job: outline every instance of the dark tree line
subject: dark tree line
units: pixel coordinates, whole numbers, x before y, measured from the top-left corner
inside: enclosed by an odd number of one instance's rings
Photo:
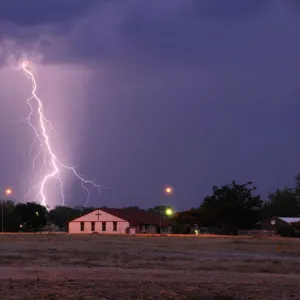
[[[194,232],[195,228],[209,232],[229,234],[236,234],[239,229],[259,229],[262,220],[266,220],[274,216],[281,217],[296,217],[300,215],[300,174],[295,177],[295,188],[289,188],[277,189],[274,193],[270,193],[267,200],[263,201],[250,181],[244,184],[237,184],[234,180],[232,183],[218,187],[214,185],[211,195],[204,198],[199,207],[176,213],[168,217],[172,219],[174,233],[185,233]],[[54,224],[61,230],[66,230],[69,221],[93,210],[93,208],[57,206],[53,209],[49,211],[43,206],[33,202],[15,204],[13,201],[3,201],[3,228],[5,232],[28,231],[35,231],[40,230],[47,224]],[[170,206],[156,206],[148,210],[163,214]],[[2,210],[0,216],[0,223],[2,228]],[[300,224],[295,224],[296,227],[300,228]],[[139,207],[130,207],[137,209]]]
[[[39,204],[34,202],[21,203],[15,204],[13,201],[9,200],[7,201],[3,201],[3,231],[8,232],[15,232],[24,231],[24,232],[41,230],[45,226],[48,224],[55,224],[58,229],[63,230],[67,230],[67,223],[71,220],[76,218],[83,214],[87,213],[93,210],[93,208],[87,208],[77,207],[75,208],[63,206],[58,206],[53,209],[49,211],[43,206]],[[0,229],[2,232],[2,204],[1,202],[0,212]]]
[[[242,229],[260,229],[262,221],[270,219],[273,217],[300,217],[300,175],[296,175],[296,181],[295,188],[289,188],[277,189],[274,193],[270,193],[267,200],[263,201],[260,196],[256,193],[256,189],[250,181],[245,184],[238,184],[234,181],[230,184],[225,185],[220,187],[214,186],[213,191],[211,196],[205,197],[203,201],[198,208],[193,208],[186,211],[177,213],[174,219],[176,227],[176,231],[186,233],[191,228],[205,228],[208,232],[230,234],[235,234]],[[300,228],[300,224],[296,223],[292,225],[296,228]]]
[[[9,201],[4,201],[1,205],[3,208],[3,215],[1,210],[1,216],[0,214],[1,228],[2,231],[2,223],[3,225],[3,231],[9,232],[24,231],[36,231],[42,226],[46,224],[47,218],[48,213],[45,207],[33,202],[15,204],[13,201],[7,200]],[[2,221],[2,214],[3,216],[3,224]]]

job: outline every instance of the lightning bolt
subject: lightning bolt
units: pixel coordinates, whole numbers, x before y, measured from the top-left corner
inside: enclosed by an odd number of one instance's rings
[[[49,171],[42,178],[41,182],[31,188],[28,192],[28,195],[33,189],[38,188],[39,191],[37,197],[43,206],[48,207],[47,199],[45,189],[48,182],[53,179],[58,181],[60,185],[60,191],[63,206],[65,203],[65,198],[63,186],[63,182],[60,175],[62,169],[69,171],[81,182],[82,187],[87,193],[87,197],[85,205],[86,206],[91,196],[90,192],[87,186],[90,185],[98,189],[100,195],[100,185],[96,184],[95,181],[87,180],[82,175],[78,173],[74,167],[63,164],[57,157],[50,142],[49,132],[54,131],[50,121],[45,117],[42,100],[36,95],[37,87],[37,83],[33,73],[29,69],[29,63],[26,61],[22,61],[21,67],[27,78],[30,79],[32,86],[31,96],[27,101],[27,105],[29,106],[30,110],[28,117],[22,121],[27,121],[34,133],[36,138],[35,139],[31,146],[29,154],[30,155],[35,144],[38,143],[39,147],[38,153],[32,158],[33,162],[32,167],[34,171],[34,166],[38,157],[43,154],[43,162]],[[32,118],[37,118],[36,125]]]

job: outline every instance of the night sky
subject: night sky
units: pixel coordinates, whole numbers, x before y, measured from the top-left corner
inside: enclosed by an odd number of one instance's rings
[[[298,136],[300,125],[300,5],[298,0],[114,0],[25,0],[0,0],[0,141],[1,146],[0,167],[0,186],[3,190],[8,186],[13,188],[15,201],[34,201],[36,190],[24,199],[27,190],[39,180],[32,170],[29,152],[34,135],[26,123],[17,124],[11,122],[25,118],[29,112],[25,101],[30,95],[30,83],[23,73],[15,69],[16,61],[25,56],[34,62],[34,70],[38,84],[38,94],[43,99],[45,112],[56,130],[52,142],[61,160],[77,167],[79,172],[105,186],[99,198],[96,190],[91,188],[92,198],[89,205],[117,207],[131,205],[150,207],[156,204],[170,204],[179,210],[199,205],[205,196],[210,194],[213,185],[227,184],[234,180],[241,183],[251,180],[264,198],[278,187],[292,186],[294,177],[300,170],[300,140]],[[65,174],[66,205],[84,205],[87,196],[70,174]],[[173,198],[166,198],[162,191],[165,185],[174,186]],[[59,196],[49,191],[51,205],[60,203]]]

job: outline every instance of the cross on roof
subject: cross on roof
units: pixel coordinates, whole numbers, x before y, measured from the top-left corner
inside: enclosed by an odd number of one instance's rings
[[[98,220],[99,222],[99,217],[101,214],[100,215],[99,210],[96,214],[97,218],[98,216]]]

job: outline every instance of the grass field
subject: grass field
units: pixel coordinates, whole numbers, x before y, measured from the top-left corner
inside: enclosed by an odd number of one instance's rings
[[[1,299],[60,299],[64,300],[71,299],[81,300],[96,299],[175,299],[231,300],[236,299],[300,299],[300,239],[257,239],[210,237],[153,237],[82,235],[13,235],[5,234],[0,237],[0,281]]]

